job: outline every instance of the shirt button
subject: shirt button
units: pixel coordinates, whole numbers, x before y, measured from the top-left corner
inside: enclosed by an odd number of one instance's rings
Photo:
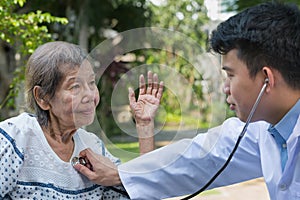
[[[287,188],[286,184],[280,184],[279,187],[280,190],[283,191],[287,189]]]

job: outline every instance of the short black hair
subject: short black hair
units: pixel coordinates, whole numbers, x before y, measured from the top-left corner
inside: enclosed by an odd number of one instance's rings
[[[269,66],[279,71],[282,75],[286,83],[291,87],[295,89],[300,89],[300,12],[298,7],[293,4],[286,4],[275,2],[267,2],[248,8],[218,25],[216,30],[213,31],[210,39],[210,46],[213,51],[223,55],[227,54],[231,49],[238,49],[238,56],[247,66],[251,77],[253,77],[261,70],[263,66]]]

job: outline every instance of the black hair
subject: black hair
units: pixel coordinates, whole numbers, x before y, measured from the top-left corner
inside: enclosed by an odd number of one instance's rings
[[[272,2],[268,2],[246,9],[238,14],[221,23],[212,33],[210,40],[210,46],[213,51],[223,55],[227,54],[231,49],[238,49],[238,56],[247,66],[251,77],[253,77],[261,70],[263,66],[269,66],[279,71],[288,85],[295,89],[300,89],[300,12],[297,6],[292,4],[287,4]]]

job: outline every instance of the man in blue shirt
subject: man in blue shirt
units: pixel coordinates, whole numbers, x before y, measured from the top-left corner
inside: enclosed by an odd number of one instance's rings
[[[106,167],[101,157],[88,150],[83,151],[82,155],[87,157],[93,166],[93,172],[83,166],[75,166],[79,171],[98,184],[115,185],[122,184],[132,199],[158,199],[191,194],[204,186],[224,164],[236,143],[260,91],[264,87],[263,94],[246,132],[230,162],[223,172],[209,185],[208,189],[240,182],[264,176],[271,200],[300,199],[300,100],[300,10],[295,6],[269,2],[249,8],[221,23],[212,34],[210,41],[212,50],[222,55],[223,62],[222,67],[227,75],[224,89],[230,109],[235,111],[237,117],[227,119],[221,126],[210,129],[206,134],[201,134],[192,139],[185,139],[146,154],[129,162],[120,165],[118,169]]]

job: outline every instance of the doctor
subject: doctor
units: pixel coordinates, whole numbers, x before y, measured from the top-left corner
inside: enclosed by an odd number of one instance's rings
[[[300,26],[300,12],[297,6],[269,2],[249,8],[221,23],[213,33],[210,42],[212,49],[223,56],[222,69],[226,72],[227,78],[224,89],[230,109],[236,112],[236,117],[228,119],[220,126],[211,129],[205,134],[200,134],[193,139],[185,139],[151,152],[121,165],[117,169],[108,167],[103,161],[103,157],[95,154],[89,149],[82,151],[81,155],[89,159],[93,167],[93,171],[81,165],[76,165],[76,169],[96,183],[104,185],[123,185],[132,199],[158,199],[191,194],[203,187],[224,164],[232,151],[254,104],[261,90],[262,95],[248,128],[229,164],[221,174],[209,185],[208,189],[240,182],[264,176],[271,200],[300,199],[300,120]]]

